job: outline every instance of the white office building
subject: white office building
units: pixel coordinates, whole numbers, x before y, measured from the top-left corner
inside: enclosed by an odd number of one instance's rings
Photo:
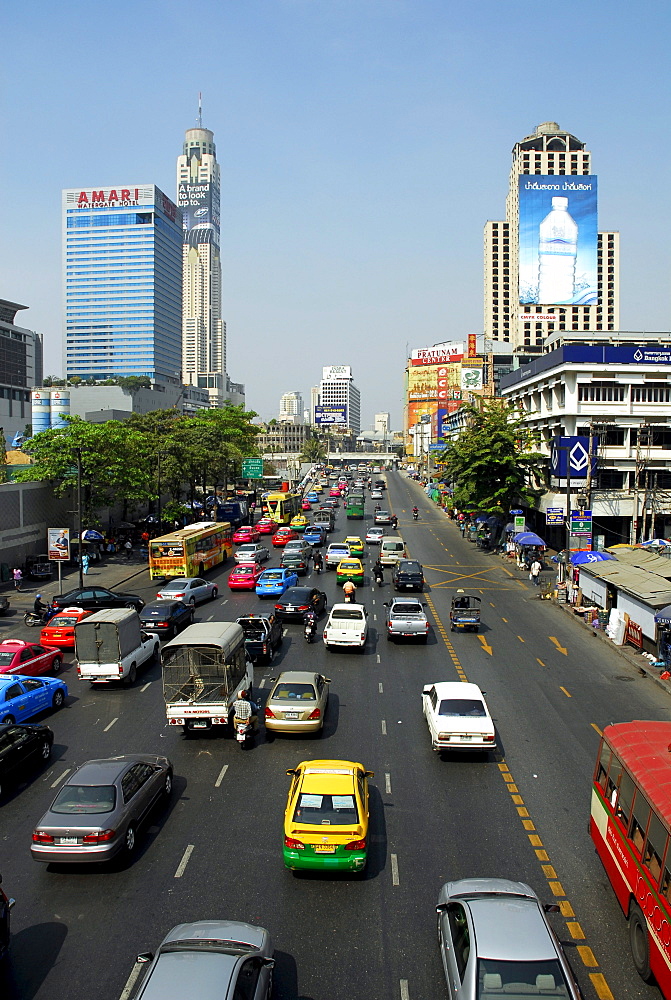
[[[374,417],[374,429],[386,436],[390,434],[390,415],[387,411],[386,413],[376,413]]]
[[[596,231],[596,177],[592,176],[591,154],[585,143],[564,130],[555,122],[545,122],[513,147],[505,220],[487,222],[484,231],[484,336],[492,340],[510,342],[517,355],[529,357],[542,353],[546,339],[558,331],[616,331],[619,327],[619,233],[614,231]],[[540,199],[544,188],[546,208],[552,207],[554,216],[566,219],[574,201],[581,193],[584,198],[593,187],[593,206],[576,225],[568,215],[568,222],[574,227],[573,250],[559,239],[542,247],[543,236],[538,233],[548,223],[549,215],[534,230],[536,237],[536,289],[528,278],[532,221],[532,198]],[[559,292],[553,301],[540,301],[551,296],[548,282],[542,281],[543,267],[542,260],[555,267],[572,266],[571,293]],[[589,281],[583,263],[587,258],[580,241],[589,234],[596,244],[595,267]],[[526,175],[543,175],[543,180],[526,180]],[[560,175],[575,179],[559,181]],[[524,202],[521,215],[520,190]]]
[[[303,395],[297,391],[291,391],[283,394],[280,399],[279,410],[279,420],[294,423],[303,423],[304,411]]]
[[[319,390],[320,401],[315,410],[315,423],[323,429],[334,427],[348,429],[358,436],[360,432],[360,392],[354,384],[350,366],[325,366],[323,370]]]

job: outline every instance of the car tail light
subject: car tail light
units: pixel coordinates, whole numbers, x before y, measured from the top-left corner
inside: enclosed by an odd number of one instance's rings
[[[290,838],[285,835],[284,841],[284,845],[288,848],[294,850],[305,850],[305,845],[298,840]]]
[[[185,596],[185,592],[181,592],[183,593],[177,593],[173,595],[176,598],[181,598]]]
[[[264,643],[262,647],[263,654],[268,652],[268,647],[267,643]]]
[[[425,625],[425,629],[428,633],[429,629],[429,622],[427,621]]]
[[[119,675],[122,675],[124,670],[123,665],[120,664],[118,668],[118,671]]]
[[[327,637],[327,632],[328,631],[324,630],[323,635],[323,640],[326,641]]]
[[[264,710],[265,718],[275,718],[275,716],[273,712],[269,707],[265,707],[265,712]]]
[[[365,633],[361,633],[360,637],[362,641],[364,641],[366,636],[365,637]]]
[[[276,604],[275,606],[275,610],[282,611],[280,610],[284,610],[283,605],[281,604]]]
[[[309,605],[305,605],[303,606],[299,606],[298,609],[300,611],[308,611],[309,609]]]
[[[366,850],[366,840],[364,837],[363,839],[351,842],[343,846],[345,850]]]
[[[164,627],[168,627],[169,623],[166,621],[160,621],[155,623],[156,626]]]
[[[496,736],[492,735],[486,735],[484,738],[484,742],[494,742]]]
[[[97,833],[84,835],[81,842],[86,845],[95,845],[111,841],[114,837],[116,831],[112,829],[108,829]]]
[[[47,833],[43,831],[38,830],[34,830],[32,836],[32,842],[40,844],[54,844],[54,836]]]
[[[320,718],[321,716],[321,711],[319,708],[315,708],[309,716],[309,720],[315,720]]]

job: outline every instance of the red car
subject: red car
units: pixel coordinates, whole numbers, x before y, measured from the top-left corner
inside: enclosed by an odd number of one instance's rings
[[[272,545],[275,547],[284,547],[288,541],[298,539],[299,537],[298,533],[292,528],[287,526],[283,526],[276,531],[272,538]]]
[[[307,500],[303,500],[301,504],[301,509],[304,511],[311,511],[312,507],[311,503]]]
[[[257,528],[249,526],[242,526],[237,529],[233,535],[232,540],[235,544],[254,542],[258,541],[260,536]]]
[[[228,585],[231,590],[255,590],[259,578],[263,571],[263,567],[258,563],[240,563],[230,571],[227,579]]]
[[[341,492],[339,488],[335,487],[333,487],[330,491],[329,496],[333,498],[338,498],[341,496]]]
[[[40,635],[41,644],[49,644],[64,648],[74,648],[75,642],[74,626],[78,621],[94,612],[74,607],[56,613],[41,630]]]
[[[57,674],[60,670],[62,663],[62,655],[60,649],[49,646],[44,646],[17,639],[7,639],[0,643],[0,674],[18,674],[32,676],[49,673]]]
[[[260,534],[271,534],[275,532],[279,524],[269,517],[263,517],[258,523],[256,527]]]

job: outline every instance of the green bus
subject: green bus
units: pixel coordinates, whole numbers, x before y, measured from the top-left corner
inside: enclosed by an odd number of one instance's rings
[[[346,513],[347,519],[364,519],[365,500],[365,496],[362,491],[356,493],[350,493],[347,498],[346,504],[347,502]]]

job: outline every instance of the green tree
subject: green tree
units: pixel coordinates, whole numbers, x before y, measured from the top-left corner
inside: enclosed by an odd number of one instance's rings
[[[485,399],[479,405],[467,404],[464,408],[468,424],[457,439],[438,458],[446,463],[442,480],[452,483],[454,491],[453,502],[458,509],[473,509],[506,515],[521,502],[532,506],[545,491],[542,487],[546,457],[534,450],[534,437],[525,426],[515,407],[502,399]]]
[[[69,384],[75,386],[79,386],[83,381],[82,377],[74,375],[69,378]]]
[[[306,439],[300,457],[301,461],[308,463],[320,463],[325,461],[327,456],[327,451],[324,443],[314,436]]]

